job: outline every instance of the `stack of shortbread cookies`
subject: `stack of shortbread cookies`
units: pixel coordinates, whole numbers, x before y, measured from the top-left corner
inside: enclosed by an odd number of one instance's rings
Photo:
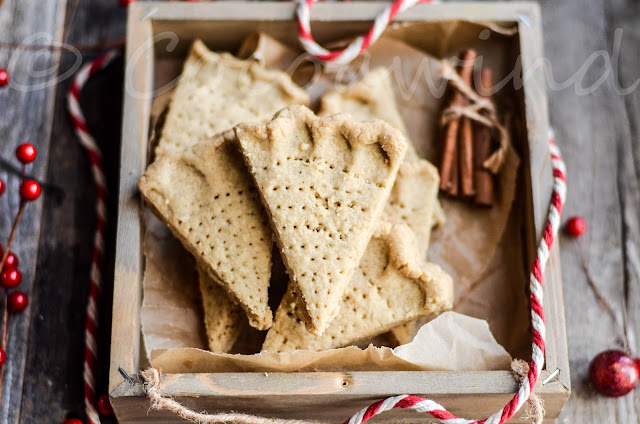
[[[275,352],[295,350],[322,350],[350,345],[370,338],[427,315],[432,315],[453,308],[453,281],[440,267],[425,260],[437,205],[438,172],[432,164],[418,157],[406,135],[406,129],[396,107],[387,70],[375,69],[358,82],[325,92],[317,115],[308,108],[309,96],[282,71],[265,69],[261,64],[210,51],[198,40],[193,45],[174,93],[155,153],[156,159],[139,180],[139,188],[147,204],[196,259],[209,346],[213,352],[229,352],[243,329],[239,323],[246,318],[255,329],[269,330],[261,350]],[[274,241],[288,273],[288,286],[274,317],[268,299]]]

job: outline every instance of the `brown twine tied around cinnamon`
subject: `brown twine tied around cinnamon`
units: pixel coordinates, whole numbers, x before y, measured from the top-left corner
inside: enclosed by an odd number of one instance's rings
[[[144,389],[146,394],[150,401],[150,409],[161,410],[166,410],[172,412],[182,418],[200,424],[219,424],[226,423],[249,424],[314,424],[318,423],[314,421],[290,420],[284,419],[260,417],[255,415],[236,413],[232,412],[228,413],[215,413],[209,414],[205,412],[196,412],[182,405],[171,398],[165,396],[160,393],[161,372],[155,368],[149,368],[140,372],[144,382]]]
[[[533,392],[531,392],[529,397],[525,411],[523,415],[523,419],[530,419],[533,424],[542,424],[545,413],[543,402],[544,401]],[[529,364],[525,361],[521,359],[514,359],[511,364],[512,371],[517,374],[521,383],[527,375],[529,371]]]
[[[454,64],[448,60],[443,60],[440,73],[443,78],[447,80],[461,93],[469,99],[469,104],[461,106],[451,105],[442,112],[441,125],[446,126],[450,121],[464,117],[497,131],[499,142],[499,148],[494,152],[483,162],[483,166],[493,174],[497,174],[500,170],[504,162],[510,143],[510,138],[508,132],[498,119],[495,104],[489,99],[481,96],[463,81],[459,74],[456,72]]]

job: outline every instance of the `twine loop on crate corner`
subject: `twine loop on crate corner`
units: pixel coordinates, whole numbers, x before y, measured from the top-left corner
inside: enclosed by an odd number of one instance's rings
[[[316,421],[310,421],[269,418],[254,415],[230,412],[231,413],[219,413],[209,414],[202,412],[197,412],[185,407],[173,399],[165,396],[160,393],[161,374],[159,370],[155,368],[148,368],[140,373],[143,380],[143,386],[146,394],[150,401],[150,408],[157,410],[166,410],[172,412],[181,418],[200,424],[228,423],[245,424],[314,424],[319,423]]]
[[[495,130],[498,134],[499,147],[483,162],[484,167],[494,174],[499,172],[505,160],[506,154],[510,146],[510,138],[509,133],[503,124],[499,121],[495,104],[487,98],[483,97],[465,83],[456,71],[453,63],[449,60],[442,60],[441,63],[440,73],[442,77],[453,85],[453,87],[469,99],[469,104],[462,106],[452,105],[443,110],[440,124],[444,127],[452,120],[465,117],[473,121]],[[492,87],[482,87],[489,90]]]

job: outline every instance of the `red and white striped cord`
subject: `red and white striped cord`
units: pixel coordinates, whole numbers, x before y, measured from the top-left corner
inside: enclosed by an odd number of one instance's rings
[[[393,409],[408,409],[429,414],[444,424],[502,424],[513,416],[528,399],[537,381],[544,364],[545,338],[542,280],[551,247],[559,229],[562,209],[566,193],[565,166],[558,148],[551,136],[550,145],[554,183],[548,217],[532,268],[530,278],[531,321],[533,329],[532,358],[528,374],[523,380],[517,393],[502,409],[486,419],[472,420],[456,417],[436,402],[419,396],[401,395],[381,400],[358,412],[346,424],[361,424],[380,413]],[[97,327],[97,302],[100,291],[100,266],[103,249],[103,233],[106,221],[105,205],[106,187],[100,151],[87,129],[78,101],[81,88],[89,77],[107,65],[115,55],[110,52],[101,56],[81,70],[72,86],[68,97],[70,113],[80,140],[89,155],[97,191],[97,222],[91,278],[91,291],[87,310],[85,372],[85,402],[87,416],[91,424],[99,424],[99,418],[95,406],[94,376],[96,363],[96,350],[95,335]],[[299,37],[305,49],[311,54],[322,60],[342,64],[348,63],[375,42],[396,14],[416,4],[434,0],[397,0],[376,19],[372,28],[364,37],[360,37],[343,50],[331,52],[318,45],[312,38],[310,27],[310,8],[316,0],[299,0],[298,15]]]
[[[348,420],[346,424],[361,424],[376,415],[392,409],[409,409],[429,414],[443,423],[450,424],[502,424],[513,416],[528,399],[537,381],[544,364],[545,340],[545,329],[542,281],[550,250],[559,228],[561,220],[561,215],[566,193],[565,165],[562,159],[560,151],[551,135],[550,140],[550,150],[553,172],[553,190],[549,208],[548,216],[532,267],[530,278],[530,290],[531,318],[533,330],[532,357],[528,374],[523,380],[518,391],[510,401],[502,409],[486,419],[478,420],[470,420],[457,417],[449,412],[443,407],[434,401],[416,396],[404,395],[392,397],[379,401],[360,411]]]
[[[531,318],[533,329],[532,359],[528,373],[521,384],[519,390],[505,407],[488,418],[477,421],[456,417],[434,401],[416,396],[404,395],[392,397],[379,401],[360,411],[349,420],[347,424],[361,424],[374,416],[391,409],[411,409],[429,414],[443,423],[452,424],[482,423],[501,424],[513,416],[528,399],[537,381],[544,364],[545,338],[545,329],[543,303],[542,278],[549,255],[549,251],[560,225],[560,218],[566,192],[565,167],[558,149],[552,136],[550,136],[550,149],[553,167],[554,187],[547,220],[532,269],[530,279]],[[310,10],[316,0],[297,0],[299,40],[308,53],[323,61],[339,64],[348,64],[377,40],[397,14],[419,3],[434,3],[436,0],[396,0],[379,15],[375,19],[373,25],[367,34],[356,39],[342,50],[330,51],[317,44],[311,35],[310,20]]]
[[[402,12],[419,3],[436,3],[436,0],[396,0],[377,16],[372,27],[366,35],[359,37],[342,50],[330,51],[319,45],[312,37],[310,23],[310,14],[311,8],[317,0],[296,0],[298,4],[297,10],[299,39],[306,51],[315,57],[323,61],[338,64],[347,64],[373,44],[381,35],[389,24],[395,17],[398,13]]]
[[[92,171],[96,194],[96,223],[94,237],[94,243],[90,276],[90,288],[87,306],[85,329],[85,352],[83,376],[84,380],[85,408],[88,424],[100,424],[100,418],[96,408],[95,378],[97,365],[97,346],[96,339],[98,328],[98,308],[101,291],[101,268],[104,250],[104,239],[107,219],[106,210],[107,187],[103,164],[102,153],[88,129],[79,103],[81,91],[87,80],[97,72],[106,67],[118,54],[114,51],[108,51],[83,67],[76,76],[67,95],[69,113],[76,133],[81,144],[86,150]]]

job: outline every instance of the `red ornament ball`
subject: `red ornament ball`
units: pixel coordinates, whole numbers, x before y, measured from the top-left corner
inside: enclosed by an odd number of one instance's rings
[[[9,83],[9,75],[6,69],[2,68],[0,68],[0,88],[3,87],[7,86]]]
[[[31,201],[36,200],[40,196],[41,192],[41,188],[38,182],[31,180],[25,180],[20,187],[20,196],[23,201]]]
[[[0,367],[4,365],[6,361],[6,353],[4,349],[0,348]]]
[[[83,421],[77,418],[69,418],[65,420],[63,424],[84,424]]]
[[[582,235],[586,231],[587,227],[586,221],[583,217],[579,216],[574,216],[569,218],[564,227],[565,232],[569,235],[573,237],[578,237]]]
[[[5,180],[0,179],[0,196],[4,193],[6,189],[6,185],[4,181]]]
[[[108,394],[104,394],[99,397],[99,398],[97,402],[97,405],[99,413],[104,416],[112,416],[114,413],[109,398]]]
[[[19,270],[15,268],[9,267],[5,267],[0,275],[0,278],[2,286],[9,289],[17,287],[21,282],[22,276]]]
[[[17,158],[21,163],[26,164],[30,163],[34,161],[37,155],[37,151],[34,145],[27,143],[23,143],[18,146],[15,153]]]
[[[636,387],[640,376],[640,372],[637,362],[625,352],[617,350],[608,350],[597,355],[592,361],[589,367],[589,377],[595,389],[602,395],[612,397],[618,397],[626,395]]]
[[[19,264],[19,260],[17,255],[10,251],[9,252],[5,261],[4,267],[7,268],[17,268]],[[0,255],[2,252],[0,248],[0,250]]]
[[[137,0],[120,0],[120,4],[122,7],[126,7],[130,4],[135,2]]]
[[[27,308],[29,301],[28,295],[21,291],[17,291],[10,294],[7,299],[9,309],[13,312],[17,313],[21,312]]]

